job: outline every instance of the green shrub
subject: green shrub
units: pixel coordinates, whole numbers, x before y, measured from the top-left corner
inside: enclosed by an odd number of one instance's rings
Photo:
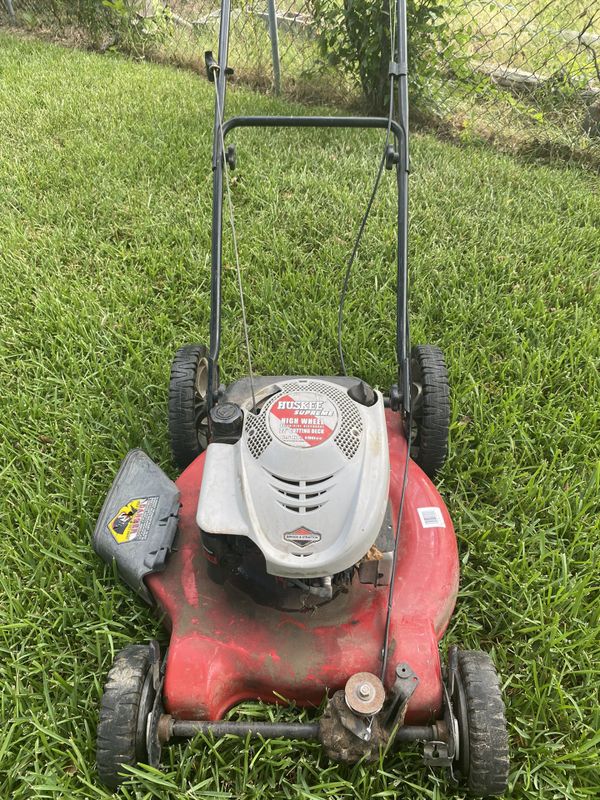
[[[105,32],[111,28],[113,21],[110,14],[100,0],[55,0],[46,0],[46,2],[33,4],[34,11],[30,11],[30,24],[49,24],[55,27],[64,28],[69,25],[75,25],[89,33],[92,38],[96,38],[100,34]]]
[[[317,24],[317,34],[322,53],[328,63],[342,67],[358,77],[366,100],[371,110],[380,112],[385,107],[389,83],[388,70],[390,58],[390,12],[395,15],[395,5],[389,6],[367,0],[311,0],[311,9]],[[447,61],[451,45],[447,23],[442,19],[446,8],[437,0],[407,0],[409,67],[409,82],[413,95],[417,98],[431,97],[439,71],[440,60],[439,53],[443,50]]]
[[[119,48],[132,53],[140,57],[144,57],[154,48],[165,42],[172,35],[173,27],[170,8],[158,0],[142,3],[137,0],[102,0],[102,5],[111,13],[114,26],[118,34]],[[146,13],[143,15],[139,13],[143,6]]]

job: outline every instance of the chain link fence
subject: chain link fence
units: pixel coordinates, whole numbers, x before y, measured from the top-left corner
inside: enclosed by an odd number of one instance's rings
[[[550,147],[569,152],[585,152],[600,157],[600,3],[596,0],[515,0],[511,2],[472,0],[462,0],[448,20],[459,49],[458,70],[448,61],[447,82],[442,81],[439,88],[440,117],[452,119],[465,133],[470,131],[518,145]]]
[[[414,119],[460,138],[484,138],[517,149],[555,151],[569,156],[578,155],[600,164],[600,2],[596,0],[451,0],[436,12],[445,34],[429,61],[436,67],[427,75],[427,93],[413,99]],[[217,50],[220,5],[214,0],[43,0],[0,0],[0,22],[103,50],[118,49],[140,57],[164,60],[202,70],[204,50]],[[297,99],[348,108],[361,104],[359,77],[335,66],[324,51],[320,34],[322,23],[311,0],[233,0],[230,58],[237,80]]]

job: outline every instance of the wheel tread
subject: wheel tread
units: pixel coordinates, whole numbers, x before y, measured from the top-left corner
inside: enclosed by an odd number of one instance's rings
[[[448,376],[443,354],[440,348],[432,345],[419,345],[412,348],[411,357],[419,366],[423,391],[422,404],[422,411],[417,422],[419,434],[419,449],[415,460],[427,475],[432,478],[437,474],[445,462],[448,450],[448,435],[450,419],[450,394]]]
[[[459,669],[465,692],[470,749],[470,760],[467,779],[470,792],[481,797],[497,796],[503,794],[507,788],[509,768],[509,755],[507,725],[499,680],[495,667],[488,654],[480,651],[459,651]]]
[[[203,448],[199,440],[196,422],[195,406],[196,396],[196,370],[201,359],[207,357],[207,350],[205,346],[198,344],[188,344],[178,349],[171,365],[169,389],[168,418],[168,424],[171,448],[174,462],[179,469],[184,469],[201,453]]]
[[[138,718],[142,689],[151,664],[149,647],[145,645],[129,645],[118,653],[108,674],[101,703],[97,733],[96,764],[100,780],[111,789],[116,789],[126,778],[126,774],[121,774],[121,768],[126,765],[134,766],[137,762],[136,743]]]

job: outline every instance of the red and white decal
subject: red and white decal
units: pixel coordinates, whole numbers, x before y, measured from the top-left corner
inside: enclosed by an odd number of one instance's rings
[[[311,447],[324,443],[333,433],[338,423],[338,411],[336,406],[326,395],[307,391],[279,395],[274,400],[268,412],[269,425],[273,435],[283,443],[294,447],[303,448]]]
[[[289,532],[283,534],[284,541],[290,542],[302,548],[320,541],[322,537],[320,533],[316,532],[304,527],[301,527]]]

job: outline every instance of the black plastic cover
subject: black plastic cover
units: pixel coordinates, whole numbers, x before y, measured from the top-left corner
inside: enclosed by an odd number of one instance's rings
[[[221,402],[211,408],[210,414],[211,432],[211,441],[216,442],[229,443],[227,442],[235,443],[239,438],[242,431],[244,418],[241,409],[237,404],[230,402]]]
[[[164,569],[177,529],[180,493],[176,486],[152,460],[141,449],[134,449],[127,454],[108,494],[97,522],[93,537],[93,545],[96,552],[107,563],[116,562],[119,573],[123,580],[147,602],[152,605],[152,598],[144,583],[144,576]]]
[[[351,386],[347,393],[351,399],[358,403],[368,407],[374,405],[377,400],[377,395],[371,387],[363,381],[361,379]]]

